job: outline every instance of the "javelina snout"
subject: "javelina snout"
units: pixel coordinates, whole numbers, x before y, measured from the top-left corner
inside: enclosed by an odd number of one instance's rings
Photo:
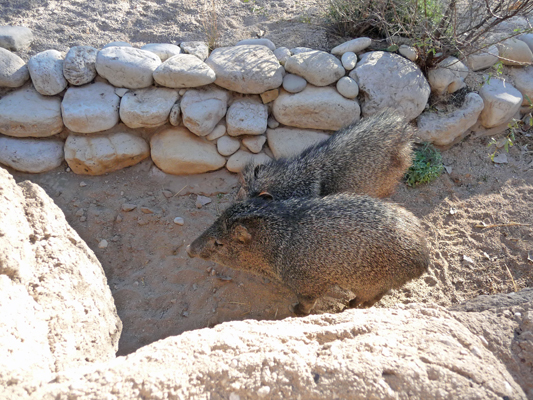
[[[323,296],[331,286],[338,285],[352,291],[356,296],[350,303],[350,307],[370,307],[392,288],[398,288],[410,280],[419,277],[428,269],[429,253],[421,226],[417,218],[405,209],[365,196],[339,194],[320,198],[300,198],[278,201],[254,198],[232,205],[198,238],[190,245],[189,254],[236,269],[245,270],[274,279],[288,286],[297,296],[299,303],[294,310],[299,315],[309,314],[317,299]]]

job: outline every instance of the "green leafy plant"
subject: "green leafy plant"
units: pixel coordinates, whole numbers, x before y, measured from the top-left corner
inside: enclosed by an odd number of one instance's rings
[[[421,147],[414,152],[413,164],[409,169],[405,176],[405,181],[407,185],[412,187],[431,182],[438,178],[442,173],[444,169],[440,152],[428,143],[424,143]]]

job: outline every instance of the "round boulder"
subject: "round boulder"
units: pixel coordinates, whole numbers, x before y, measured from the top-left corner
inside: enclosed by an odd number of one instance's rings
[[[47,50],[37,54],[28,60],[28,69],[35,89],[41,94],[50,96],[55,95],[61,92],[66,88],[68,84],[63,74],[63,56],[58,50]]]
[[[96,76],[96,58],[98,51],[96,48],[89,46],[74,46],[68,52],[63,63],[63,73],[65,77],[70,84],[78,86],[86,84],[92,81]]]
[[[334,56],[328,53],[321,51],[314,50],[293,55],[286,61],[285,66],[286,71],[302,77],[310,83],[316,86],[326,86],[335,82],[345,75],[345,70],[341,62]]]
[[[248,94],[259,94],[272,89],[278,88],[282,83],[284,70],[276,57],[266,46],[258,45],[244,45],[240,46],[216,48],[205,62],[214,70],[216,77],[215,84],[227,89],[241,93]]]
[[[181,107],[183,124],[192,132],[199,136],[205,136],[211,133],[218,123],[226,114],[229,95],[227,91],[212,86],[205,88],[188,90],[183,96],[181,103]]]
[[[23,59],[7,50],[0,47],[0,87],[21,87],[29,78],[29,73],[28,68]]]
[[[209,66],[194,55],[186,54],[179,54],[170,58],[160,65],[153,73],[154,79],[158,84],[171,88],[185,88],[203,86],[214,82],[216,78],[215,73]]]
[[[360,91],[365,94],[365,100],[362,106],[362,113],[364,117],[372,115],[385,108],[392,108],[396,110],[408,120],[416,118],[424,109],[431,91],[430,87],[421,70],[412,62],[399,55],[380,51],[364,53],[355,69],[348,75],[358,83]]]
[[[127,47],[113,46],[102,49],[98,54],[96,58],[96,69],[99,75],[105,78],[113,85],[117,87],[123,87],[133,89],[144,88],[153,85],[153,73],[157,67],[161,64],[161,59],[155,54],[149,51]]]
[[[65,94],[61,106],[64,123],[72,132],[87,133],[100,132],[114,127],[119,121],[119,109],[120,97],[115,94],[115,88],[108,84],[101,82],[78,87],[70,87]]]
[[[267,130],[268,107],[262,103],[259,99],[251,97],[250,98],[246,98],[235,100],[232,105],[228,108],[226,118],[227,131],[230,136],[249,135],[261,135]]]
[[[155,87],[128,91],[122,98],[120,104],[120,117],[124,124],[131,128],[152,127],[156,127],[165,124],[169,117],[170,112],[173,106],[179,98],[178,92],[171,89]]]
[[[35,173],[41,173],[46,172],[60,166],[64,159],[63,148],[63,142],[59,140],[16,138],[0,136],[0,163],[22,172]]]
[[[145,45],[141,47],[142,50],[146,50],[152,52],[158,56],[161,60],[163,62],[172,57],[181,53],[181,48],[177,45],[165,43],[151,43]]]

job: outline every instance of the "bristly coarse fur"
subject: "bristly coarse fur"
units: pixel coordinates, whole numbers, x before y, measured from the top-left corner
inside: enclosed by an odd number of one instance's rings
[[[352,290],[356,296],[349,305],[367,307],[373,304],[392,288],[397,288],[424,273],[428,269],[429,255],[424,232],[415,216],[401,207],[368,197],[348,194],[339,194],[320,198],[296,198],[280,201],[272,201],[256,198],[232,205],[198,238],[188,248],[189,255],[212,261],[237,269],[245,270],[273,278],[285,284],[297,294],[300,305],[294,310],[300,314],[307,314],[314,304],[331,286],[336,285]]]
[[[415,129],[393,110],[387,109],[375,115],[361,120],[335,133],[329,139],[308,148],[298,155],[273,161],[257,166],[250,164],[245,167],[240,177],[242,186],[237,196],[238,200],[255,197],[266,191],[275,201],[296,197],[315,197],[344,192],[369,195],[378,198],[389,196],[412,163],[412,139]]]

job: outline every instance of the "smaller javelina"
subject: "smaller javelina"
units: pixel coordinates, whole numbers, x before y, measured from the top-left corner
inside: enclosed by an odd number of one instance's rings
[[[199,237],[186,249],[190,257],[199,257],[236,269],[248,271],[280,281],[296,293],[299,303],[293,311],[299,315],[307,315],[314,306],[317,299],[324,295],[331,286],[336,285],[352,291],[356,297],[350,301],[350,307],[370,307],[392,288],[398,288],[410,280],[421,276],[428,269],[429,257],[424,232],[415,216],[403,208],[368,197],[348,194],[340,194],[319,198],[298,198],[280,201],[270,201],[259,198],[252,199],[232,205]]]
[[[380,198],[386,197],[393,193],[395,187],[412,163],[412,137],[415,129],[392,109],[386,109],[373,116],[365,118],[347,127],[340,130],[324,141],[305,149],[301,154],[268,162],[262,165],[247,164],[240,176],[241,188],[237,195],[237,200],[262,196],[266,196],[275,200],[281,200],[297,197],[319,197],[342,192],[348,192]]]

